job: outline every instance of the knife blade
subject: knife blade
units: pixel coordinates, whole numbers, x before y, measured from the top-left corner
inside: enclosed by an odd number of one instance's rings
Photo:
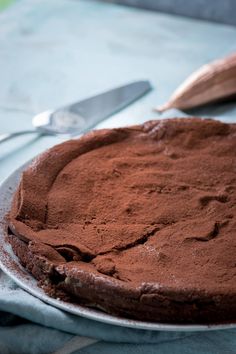
[[[26,130],[10,133],[0,134],[0,143],[4,142],[12,138],[27,134],[41,133],[39,135],[48,135],[67,134],[71,136],[75,136],[85,132],[94,127],[98,123],[121,110],[151,90],[151,86],[149,81],[138,81],[111,90],[106,92],[63,107],[54,111],[48,110],[34,116],[32,120],[32,123],[35,129]]]
[[[68,129],[68,124],[72,124],[72,129],[77,134],[87,131],[103,120],[118,112],[151,90],[151,86],[149,81],[137,81],[105,92],[58,109],[51,113],[51,123],[57,127],[61,125],[61,129],[65,128]],[[71,134],[73,134],[72,130]]]

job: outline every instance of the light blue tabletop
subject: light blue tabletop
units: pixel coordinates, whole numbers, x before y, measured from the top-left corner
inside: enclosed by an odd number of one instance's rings
[[[202,64],[232,52],[236,50],[236,28],[224,25],[214,24],[200,21],[91,1],[57,0],[20,0],[0,14],[0,133],[31,128],[31,119],[33,115],[46,109],[57,107],[89,96],[133,80],[150,79],[154,89],[151,93],[131,106],[102,123],[99,127],[111,127],[142,122],[151,118],[161,118],[151,110],[156,105],[164,102],[183,79]],[[0,146],[0,181],[7,176],[18,166],[48,147],[61,141],[63,138],[47,137],[37,139],[28,136]],[[214,116],[224,120],[233,120],[236,112],[236,104],[215,106],[193,112],[205,116]],[[181,112],[172,110],[162,115],[166,117],[185,115]]]
[[[69,103],[126,83],[134,80],[149,79],[154,87],[152,92],[121,112],[101,123],[98,127],[116,127],[124,125],[141,123],[148,119],[177,116],[185,116],[183,112],[172,110],[160,116],[152,111],[153,107],[164,102],[178,85],[194,70],[204,63],[236,51],[236,28],[161,14],[90,1],[60,0],[19,0],[0,15],[0,133],[31,128],[31,120],[34,114]],[[125,353],[196,354],[234,354],[236,346],[235,336],[236,330],[199,333],[141,331],[106,325],[68,314],[45,303],[22,290],[0,271],[0,352],[17,354],[72,353],[85,354],[108,353],[121,354]],[[0,145],[0,182],[20,165],[45,149],[63,140],[63,137],[46,137],[40,138],[28,136]],[[191,113],[205,116],[213,116],[225,121],[235,121],[236,105],[231,103],[199,109]],[[18,316],[24,319],[22,324]]]

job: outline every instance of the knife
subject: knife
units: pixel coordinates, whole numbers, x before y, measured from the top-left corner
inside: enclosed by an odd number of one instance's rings
[[[151,86],[149,81],[137,81],[108,91],[97,95],[63,107],[59,109],[46,111],[35,116],[32,121],[33,125],[35,129],[0,135],[0,143],[14,137],[24,134],[39,133],[43,135],[69,134],[71,136],[78,135],[87,131],[95,126],[100,122],[105,119],[121,110],[151,90]]]

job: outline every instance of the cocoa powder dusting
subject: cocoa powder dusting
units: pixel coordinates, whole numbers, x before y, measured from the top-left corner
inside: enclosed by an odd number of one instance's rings
[[[36,255],[40,253],[49,260],[56,272],[80,280],[83,269],[87,283],[92,275],[107,282],[114,282],[130,289],[139,289],[139,298],[153,305],[155,301],[143,293],[156,293],[160,290],[148,290],[148,284],[154,284],[152,289],[173,289],[167,293],[179,302],[184,292],[189,300],[195,294],[236,295],[236,124],[226,124],[215,120],[194,118],[151,121],[139,126],[119,129],[95,131],[78,140],[72,140],[54,147],[45,153],[24,173],[12,207],[9,224],[12,231],[20,240],[29,244],[29,250]],[[82,291],[73,285],[70,291],[78,291],[78,297],[86,298]],[[100,300],[92,299],[102,306]],[[48,245],[43,252],[43,245]],[[107,304],[107,311],[112,311]]]

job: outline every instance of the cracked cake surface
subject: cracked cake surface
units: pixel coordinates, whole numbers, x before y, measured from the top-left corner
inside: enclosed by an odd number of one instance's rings
[[[140,125],[124,128],[94,131],[78,139],[68,141],[50,149],[35,159],[23,173],[8,216],[9,228],[9,239],[14,251],[24,265],[38,280],[88,306],[97,307],[113,314],[144,320],[175,322],[214,322],[236,320],[236,158],[236,124],[227,124],[215,120],[195,118],[175,118],[166,120],[150,121]]]

